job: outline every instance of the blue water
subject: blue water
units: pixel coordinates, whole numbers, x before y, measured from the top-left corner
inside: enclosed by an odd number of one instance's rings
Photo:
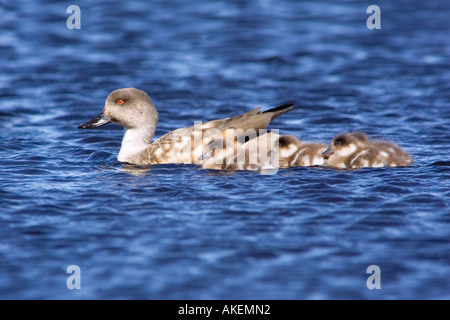
[[[0,1],[0,298],[5,299],[430,299],[450,299],[450,160],[450,3],[446,1],[377,1],[381,9],[381,30],[369,30],[366,25],[368,2],[360,1],[180,1],[109,1],[103,5],[85,1]],[[77,125],[99,114],[110,91],[131,86],[147,91],[161,114],[156,136],[197,122],[234,115],[259,107],[269,108],[287,101],[296,101],[297,109],[275,120],[270,127],[309,141],[329,142],[335,134],[356,129],[396,142],[413,155],[415,163],[407,168],[370,168],[354,171],[338,171],[327,168],[294,168],[279,171],[277,175],[263,176],[253,172],[217,173],[192,165],[161,165],[150,167],[126,167],[116,161],[122,135],[121,127],[110,125],[94,130],[77,130]],[[72,3],[81,7],[81,30],[66,29],[67,7]],[[69,290],[66,285],[68,265],[78,265],[81,270],[81,290]],[[381,289],[368,290],[366,268],[377,264],[381,271]]]

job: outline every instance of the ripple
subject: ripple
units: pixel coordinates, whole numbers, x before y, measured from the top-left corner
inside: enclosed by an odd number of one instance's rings
[[[11,2],[2,6],[0,53],[7,63],[0,64],[1,128],[0,135],[0,196],[2,202],[0,232],[5,240],[0,243],[0,298],[49,299],[149,298],[154,299],[315,299],[441,299],[449,296],[447,266],[449,218],[450,197],[448,177],[449,119],[448,33],[445,27],[450,9],[446,1],[407,4],[392,2],[385,4],[382,12],[404,12],[384,20],[382,30],[367,30],[360,9],[368,5],[355,0],[337,4],[290,1],[218,2],[199,1],[195,3],[137,2],[116,1],[110,4],[79,2],[83,13],[82,30],[65,29],[66,9],[57,3]],[[328,168],[289,168],[267,177],[254,172],[216,172],[188,165],[128,166],[117,163],[123,128],[111,125],[87,132],[75,128],[101,111],[108,93],[120,87],[137,87],[149,92],[161,117],[156,137],[171,130],[191,125],[194,121],[227,117],[260,106],[267,108],[288,101],[295,101],[298,109],[273,121],[270,128],[308,140],[329,143],[337,133],[358,130],[396,142],[413,154],[415,165],[403,168],[368,168],[361,170],[336,170]],[[378,264],[388,279],[382,292],[366,291],[360,276],[370,264]],[[65,268],[71,264],[81,265],[85,287],[79,293],[65,289]]]

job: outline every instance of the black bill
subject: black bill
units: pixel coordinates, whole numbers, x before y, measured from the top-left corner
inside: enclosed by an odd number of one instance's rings
[[[79,125],[78,128],[81,129],[90,129],[102,126],[107,124],[111,122],[111,119],[104,115],[104,113],[102,112],[96,117],[86,122]]]

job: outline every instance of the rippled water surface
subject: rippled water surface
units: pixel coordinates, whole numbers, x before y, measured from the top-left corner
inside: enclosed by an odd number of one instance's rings
[[[450,299],[450,185],[449,181],[450,101],[450,5],[448,1],[381,1],[381,30],[369,30],[366,25],[368,2],[358,1],[156,1],[109,1],[105,4],[77,1],[81,9],[81,30],[66,28],[67,1],[1,1],[0,38],[0,298],[43,299],[111,299],[130,298],[153,299]],[[134,86],[149,92],[161,116],[156,136],[197,121],[226,117],[260,106],[266,109],[287,101],[296,101],[297,109],[275,120],[270,127],[309,141],[329,142],[335,134],[356,129],[396,142],[411,153],[416,163],[407,168],[370,168],[354,171],[338,171],[326,168],[294,168],[279,171],[277,175],[263,176],[253,172],[219,173],[204,170],[194,165],[160,165],[149,168],[126,167],[116,161],[122,135],[121,127],[110,125],[92,131],[78,130],[76,126],[99,113],[110,90]],[[66,286],[68,265],[80,266],[82,290],[69,290]],[[379,265],[381,272],[381,290],[369,290],[366,285],[368,265]]]

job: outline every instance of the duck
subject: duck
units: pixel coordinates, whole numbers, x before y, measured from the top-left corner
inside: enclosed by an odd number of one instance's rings
[[[300,166],[324,166],[323,152],[329,147],[325,144],[321,143],[309,143],[301,141],[297,137],[290,135],[281,135],[276,143],[279,154],[279,159],[280,167],[284,168]]]
[[[352,132],[340,134],[334,137],[329,148],[323,152],[326,166],[344,169],[358,169],[366,167],[386,167],[407,166],[414,163],[410,155],[394,144],[386,141],[371,141],[365,133],[357,131],[358,132]]]
[[[292,102],[264,111],[260,111],[261,107],[240,115],[210,121],[174,130],[153,141],[155,130],[159,120],[158,113],[151,99],[145,91],[131,87],[116,90],[110,93],[107,98],[102,112],[92,119],[79,125],[78,129],[92,129],[112,123],[120,125],[125,129],[120,150],[117,157],[117,161],[129,164],[143,165],[164,164],[170,163],[201,164],[201,157],[207,144],[228,129],[235,129],[242,134],[250,130],[256,131],[266,129],[270,122],[276,118],[294,109]]]

